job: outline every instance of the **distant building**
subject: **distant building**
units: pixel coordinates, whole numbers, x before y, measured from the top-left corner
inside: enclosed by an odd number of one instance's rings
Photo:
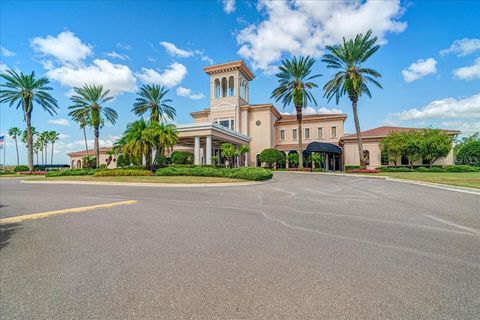
[[[95,156],[95,149],[89,149],[88,152],[84,150],[70,153],[67,154],[70,159],[69,163],[71,168],[75,169],[79,169],[84,167],[84,157],[88,155],[91,156]],[[107,152],[112,151],[112,147],[100,147],[100,164],[105,164],[109,163],[108,168],[117,168],[116,161],[116,156],[107,154]]]

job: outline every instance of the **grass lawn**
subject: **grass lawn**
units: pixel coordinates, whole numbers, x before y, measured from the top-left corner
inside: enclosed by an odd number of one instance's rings
[[[43,179],[49,181],[89,181],[122,182],[152,183],[180,183],[184,184],[219,183],[246,182],[244,180],[219,177],[211,177],[189,176],[114,176],[104,177],[82,176],[62,176],[60,177],[51,177],[47,178],[43,177],[28,177],[27,180],[34,180]]]
[[[480,188],[480,172],[452,173],[419,172],[381,172],[383,173],[371,174],[372,175],[376,175],[387,176],[392,178],[405,179],[428,182],[445,184],[449,185],[466,187],[475,188]]]

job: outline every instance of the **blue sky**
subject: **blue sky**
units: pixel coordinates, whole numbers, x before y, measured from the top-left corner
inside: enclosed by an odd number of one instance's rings
[[[103,128],[101,143],[108,145],[121,135],[127,123],[136,119],[130,111],[137,89],[144,83],[157,83],[167,86],[178,115],[176,123],[191,122],[189,112],[208,107],[208,76],[202,72],[202,66],[243,58],[254,71],[256,78],[251,84],[250,103],[274,102],[269,97],[276,84],[274,72],[281,59],[293,55],[308,54],[316,58],[315,72],[323,75],[318,79],[319,89],[314,91],[318,104],[305,112],[347,112],[346,132],[352,132],[354,128],[349,101],[345,98],[337,105],[322,98],[321,86],[333,75],[320,61],[325,45],[337,44],[343,36],[348,37],[371,28],[383,46],[366,65],[381,72],[384,90],[372,89],[373,98],[361,97],[359,108],[362,130],[382,125],[429,126],[458,129],[467,134],[480,130],[480,25],[478,21],[480,3],[476,1],[410,1],[406,2],[390,1],[333,2],[323,1],[218,1],[32,1],[0,1],[0,21],[1,69],[10,68],[49,77],[60,107],[58,115],[52,117],[36,108],[32,119],[37,131],[56,130],[63,135],[56,148],[55,162],[66,162],[66,152],[82,149],[82,133],[68,117],[69,95],[72,87],[87,82],[98,82],[111,89],[116,98],[111,104],[120,114],[116,125]],[[2,104],[1,108],[0,133],[4,133],[12,126],[25,127],[21,112]],[[7,163],[14,163],[14,149],[10,141],[7,146]],[[291,112],[291,106],[282,111],[282,106],[274,103],[280,111]],[[25,154],[22,146],[21,157]]]

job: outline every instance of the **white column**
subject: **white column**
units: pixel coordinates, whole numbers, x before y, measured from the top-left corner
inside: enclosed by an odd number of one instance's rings
[[[196,165],[200,165],[200,138],[199,136],[195,136],[194,151],[194,164]]]
[[[244,158],[245,156],[244,161],[245,159],[244,163],[244,166],[247,167],[248,167],[248,160],[249,154],[248,152],[244,154]]]
[[[212,150],[212,136],[210,135],[208,136],[206,136],[206,155],[205,160],[206,158],[206,163],[207,165],[211,165],[212,164],[211,160]]]
[[[286,169],[289,169],[289,162],[288,158],[289,152],[287,151],[284,152],[286,156]]]
[[[325,154],[325,171],[328,171],[329,169],[329,159],[328,154]]]

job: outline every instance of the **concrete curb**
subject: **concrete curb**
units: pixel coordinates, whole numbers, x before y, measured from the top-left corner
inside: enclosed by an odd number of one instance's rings
[[[268,182],[262,181],[241,182],[231,183],[200,183],[196,184],[164,183],[148,183],[126,182],[119,182],[97,181],[70,181],[66,180],[58,181],[53,181],[21,180],[20,183],[33,184],[62,184],[85,185],[95,185],[118,186],[141,187],[152,187],[185,188],[213,187],[223,187],[244,186],[257,185],[264,184]]]
[[[479,189],[442,184],[429,182],[418,181],[414,180],[393,178],[386,176],[372,176],[357,174],[334,173],[318,172],[313,172],[291,171],[276,171],[278,172],[287,173],[310,174],[330,175],[352,177],[356,177],[374,179],[380,179],[393,182],[397,182],[416,185],[425,186],[440,189],[465,193],[477,195],[480,195],[480,189]]]

